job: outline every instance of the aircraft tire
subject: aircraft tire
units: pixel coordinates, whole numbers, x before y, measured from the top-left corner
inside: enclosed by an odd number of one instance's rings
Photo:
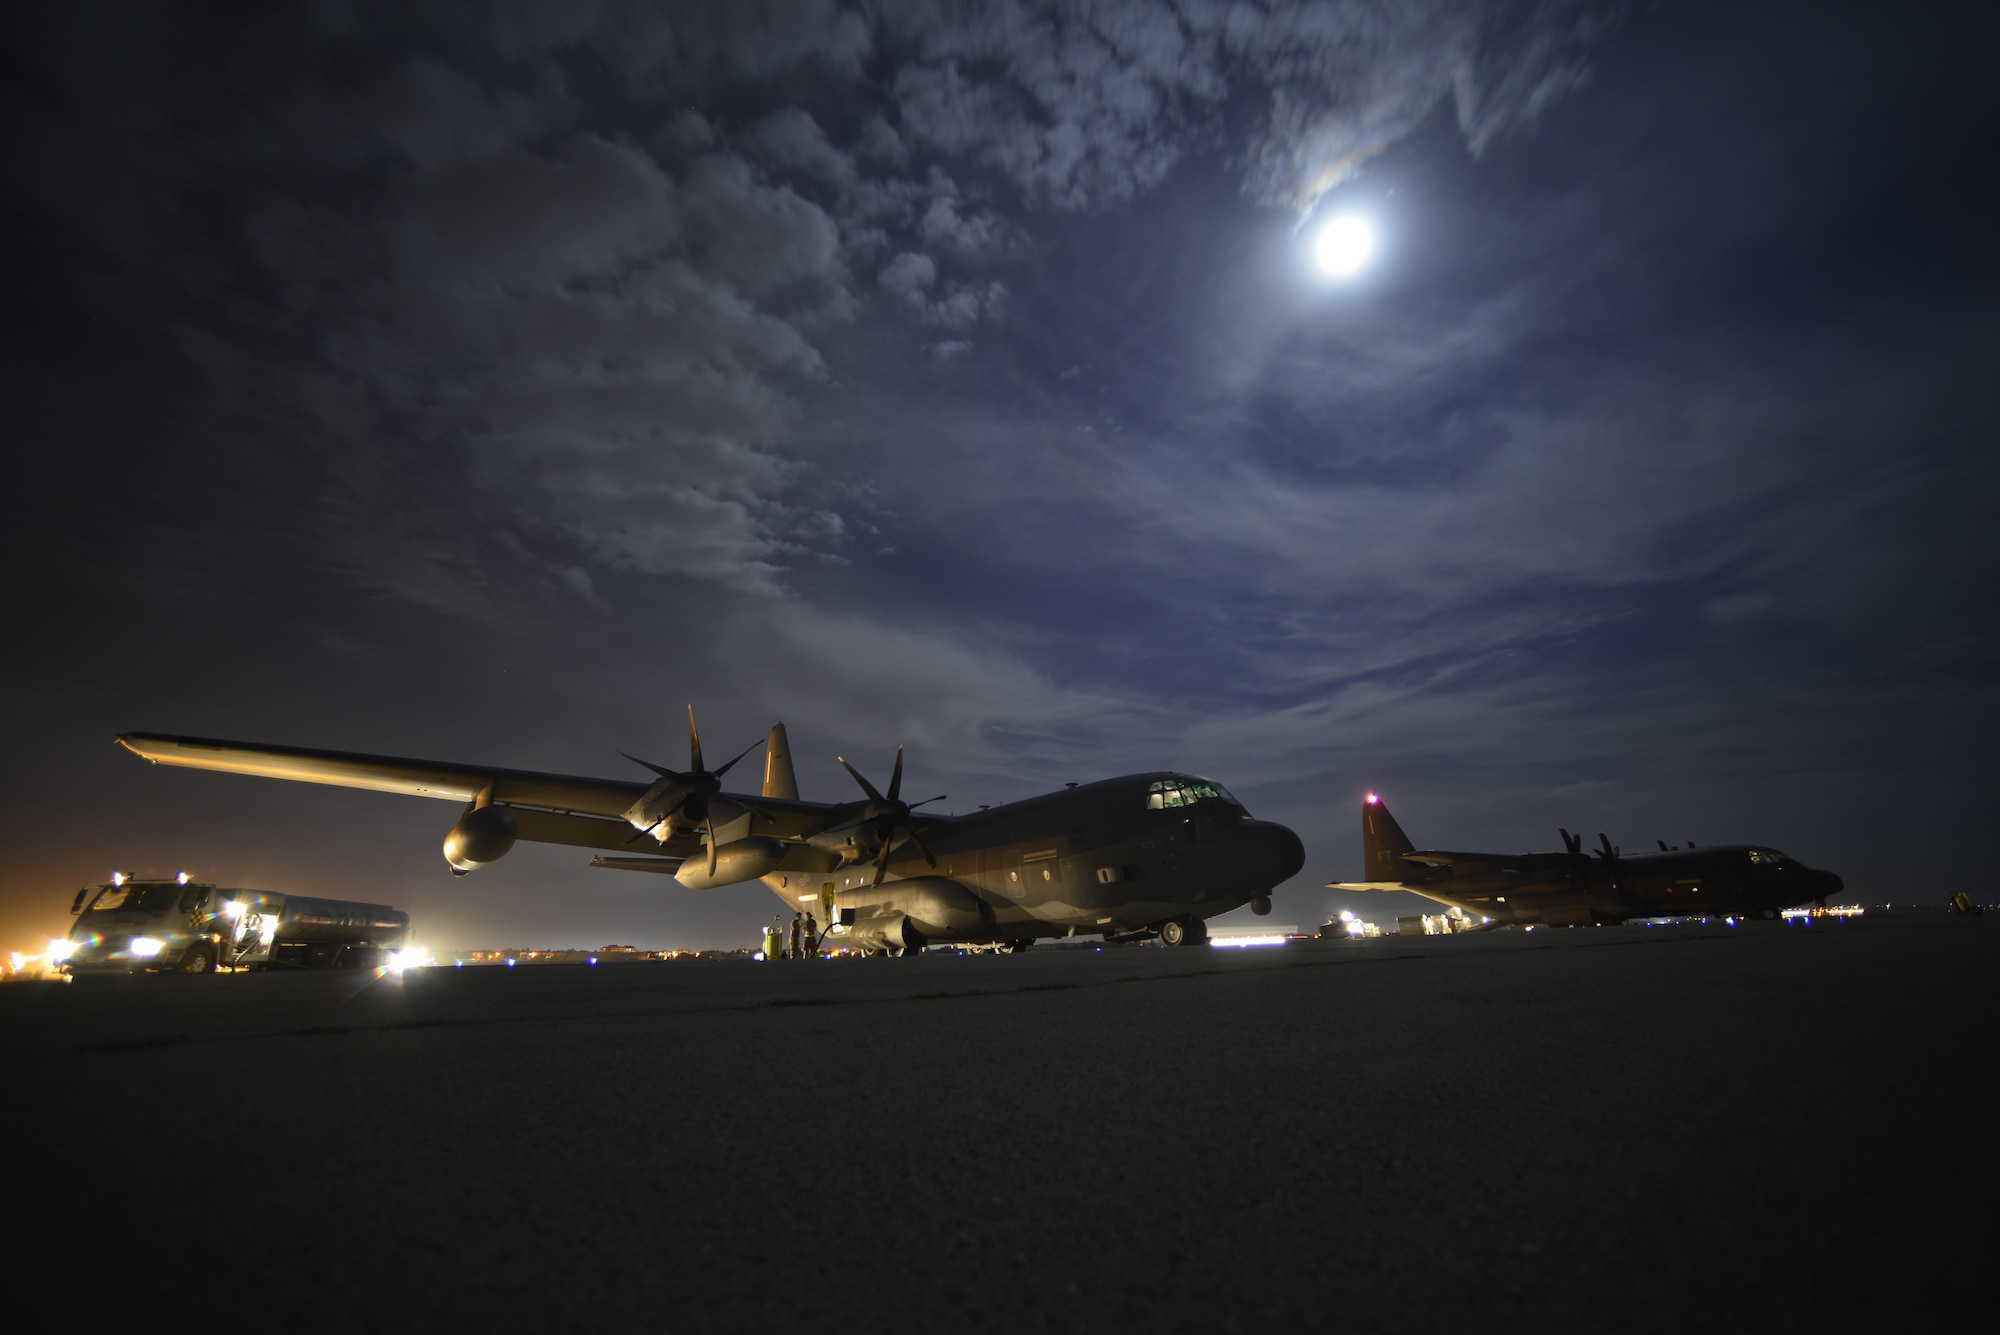
[[[1179,948],[1189,943],[1190,933],[1186,923],[1179,919],[1169,919],[1159,925],[1157,930],[1160,943],[1164,948]]]

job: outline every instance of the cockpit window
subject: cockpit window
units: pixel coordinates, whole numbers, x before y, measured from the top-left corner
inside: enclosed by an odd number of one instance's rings
[[[1770,867],[1774,869],[1783,869],[1787,864],[1787,859],[1780,853],[1774,850],[1752,848],[1748,854],[1751,863]]]
[[[1146,807],[1153,810],[1191,806],[1200,801],[1217,800],[1240,806],[1239,802],[1221,785],[1192,778],[1158,781],[1150,784],[1147,797]]]

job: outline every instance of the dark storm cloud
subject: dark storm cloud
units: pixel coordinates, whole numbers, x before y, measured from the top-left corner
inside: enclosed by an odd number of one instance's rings
[[[136,216],[152,223],[105,239],[125,263],[252,326],[286,333],[286,351],[334,372],[321,391],[358,397],[346,416],[372,433],[391,415],[499,506],[600,561],[767,592],[783,589],[784,555],[840,556],[792,441],[800,389],[825,375],[823,340],[873,308],[950,334],[921,344],[933,359],[952,360],[976,344],[965,332],[1005,313],[1007,289],[990,262],[1024,250],[1021,231],[1038,207],[1084,208],[1132,196],[1219,131],[1204,118],[1233,86],[1270,89],[1274,109],[1253,147],[1259,192],[1301,199],[1335,179],[1273,187],[1273,153],[1312,153],[1328,135],[1367,134],[1391,101],[1407,124],[1456,80],[1464,118],[1475,88],[1488,100],[1546,100],[1545,87],[1508,64],[1546,65],[1531,22],[1484,54],[1477,39],[1505,27],[1485,13],[1416,7],[1282,11],[1141,5],[889,7],[866,16],[821,4],[702,8],[607,4],[554,11],[535,6],[417,9],[389,21],[365,8],[268,17],[228,43],[191,34],[58,72],[79,87],[117,74],[148,90],[124,126],[68,127],[70,151],[105,174],[129,161],[120,201],[60,200],[99,227]],[[853,95],[867,61],[890,96],[833,138],[807,108],[779,103],[746,118],[742,95],[792,71]],[[972,200],[953,179],[952,166],[997,172],[1014,193]],[[190,215],[220,202],[238,221],[203,236]],[[412,578],[413,589],[450,579],[448,561]],[[1478,117],[1482,142],[1505,114]]]

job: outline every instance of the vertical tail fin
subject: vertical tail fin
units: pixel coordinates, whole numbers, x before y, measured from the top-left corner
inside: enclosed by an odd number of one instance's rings
[[[1370,793],[1364,803],[1362,814],[1365,871],[1364,880],[1372,882],[1399,882],[1408,879],[1409,865],[1401,860],[1403,854],[1415,851],[1414,845],[1395,820],[1377,794]]]
[[[797,801],[799,795],[785,728],[781,722],[774,725],[769,735],[763,785],[763,796]]]

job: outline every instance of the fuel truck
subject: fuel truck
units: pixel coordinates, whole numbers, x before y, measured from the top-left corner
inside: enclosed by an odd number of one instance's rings
[[[70,907],[77,920],[65,939],[51,942],[51,954],[69,975],[152,972],[210,973],[218,969],[377,968],[408,941],[409,915],[386,906],[194,883],[183,874],[174,880],[152,881],[115,877],[111,883],[79,889]]]

